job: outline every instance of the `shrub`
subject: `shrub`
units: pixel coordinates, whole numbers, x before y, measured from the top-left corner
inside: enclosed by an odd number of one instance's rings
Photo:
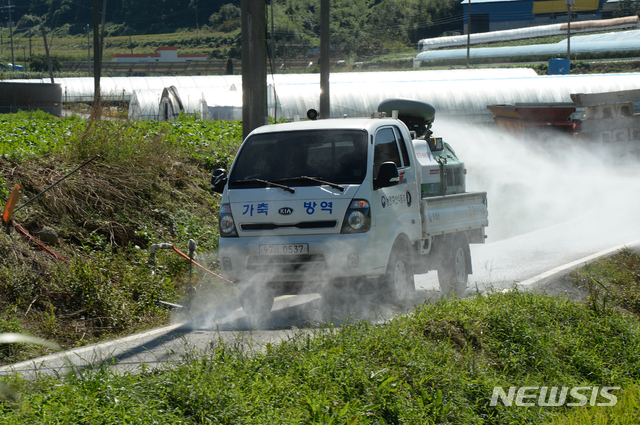
[[[45,55],[37,54],[33,55],[30,63],[30,70],[37,72],[47,72],[49,69],[47,60]],[[55,71],[61,71],[62,63],[59,58],[54,56],[50,57],[52,70]]]

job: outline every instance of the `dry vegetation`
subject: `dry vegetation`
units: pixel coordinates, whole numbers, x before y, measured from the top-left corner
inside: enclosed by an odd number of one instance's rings
[[[228,159],[235,145],[224,146],[186,143],[176,136],[182,126],[199,126],[207,123],[188,122],[166,126],[101,121],[88,126],[48,155],[17,159],[0,158],[0,176],[4,192],[16,184],[20,185],[22,194],[19,205],[49,187],[90,157],[99,156],[13,216],[15,226],[0,235],[0,293],[0,332],[23,332],[53,340],[66,347],[133,332],[167,322],[170,313],[157,301],[188,303],[194,289],[203,292],[222,290],[223,282],[197,269],[190,278],[188,262],[173,252],[163,252],[158,255],[156,269],[147,264],[150,244],[171,243],[185,252],[188,239],[193,239],[198,243],[199,262],[213,271],[217,266],[215,255],[207,255],[217,248],[217,199],[209,190],[212,152]],[[34,346],[14,346],[0,350],[0,365],[42,353]],[[21,226],[69,263],[58,259],[15,230]]]

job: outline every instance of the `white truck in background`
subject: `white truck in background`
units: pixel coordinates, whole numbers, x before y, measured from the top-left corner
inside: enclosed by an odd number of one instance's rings
[[[484,243],[488,217],[486,192],[465,193],[466,170],[449,145],[431,136],[430,127],[436,111],[430,104],[409,99],[387,99],[380,104],[374,117],[314,120],[264,126],[253,130],[244,141],[228,173],[221,169],[213,171],[212,188],[222,194],[219,216],[219,256],[222,274],[236,283],[243,308],[249,316],[258,317],[268,314],[277,295],[317,292],[325,296],[339,296],[340,291],[381,292],[398,301],[408,300],[415,289],[414,275],[436,270],[443,295],[462,294],[472,271],[469,244]]]

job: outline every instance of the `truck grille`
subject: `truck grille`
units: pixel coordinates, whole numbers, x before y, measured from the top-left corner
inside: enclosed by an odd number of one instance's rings
[[[299,255],[277,256],[250,256],[247,261],[247,270],[263,272],[267,273],[271,272],[276,273],[294,273],[319,272],[326,269],[326,264],[324,255],[320,254],[315,254],[311,255]]]
[[[302,222],[290,224],[265,223],[243,224],[239,225],[243,231],[262,230],[273,230],[281,228],[294,228],[305,229],[328,228],[335,228],[337,224],[337,220],[328,220],[324,221],[316,221]]]

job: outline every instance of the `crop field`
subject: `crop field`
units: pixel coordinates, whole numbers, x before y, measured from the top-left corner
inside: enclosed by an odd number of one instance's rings
[[[134,35],[130,38],[127,34],[122,35],[106,36],[103,55],[103,60],[108,61],[115,54],[136,53],[134,54],[151,53],[158,47],[165,46],[179,46],[179,53],[188,54],[209,54],[221,48],[228,48],[238,36],[239,32],[227,34],[210,31],[193,31],[163,34]],[[47,38],[50,48],[50,54],[64,61],[86,61],[89,52],[86,34],[71,36],[60,30],[49,34]],[[22,64],[25,58],[29,61],[30,55],[45,55],[44,41],[42,36],[29,36],[19,33],[14,35],[14,56],[16,64]],[[5,58],[11,57],[11,53],[9,41],[9,32],[8,28],[3,28],[3,43],[0,55]],[[93,34],[91,34],[90,42],[91,46],[91,55],[93,59]]]
[[[90,123],[76,115],[61,120],[45,113],[37,112],[28,113],[23,112],[16,114],[0,114],[0,154],[6,159],[34,158],[41,155],[68,152],[83,135],[84,130],[91,127]],[[125,131],[129,139],[122,141],[122,145],[132,145],[134,139],[147,139],[161,134],[163,143],[175,145],[176,149],[185,149],[197,158],[201,154],[226,150],[233,153],[240,144],[241,124],[237,122],[217,121],[204,121],[185,118],[172,124],[153,121],[106,121],[101,123],[100,134],[107,134],[111,131],[118,132]]]

